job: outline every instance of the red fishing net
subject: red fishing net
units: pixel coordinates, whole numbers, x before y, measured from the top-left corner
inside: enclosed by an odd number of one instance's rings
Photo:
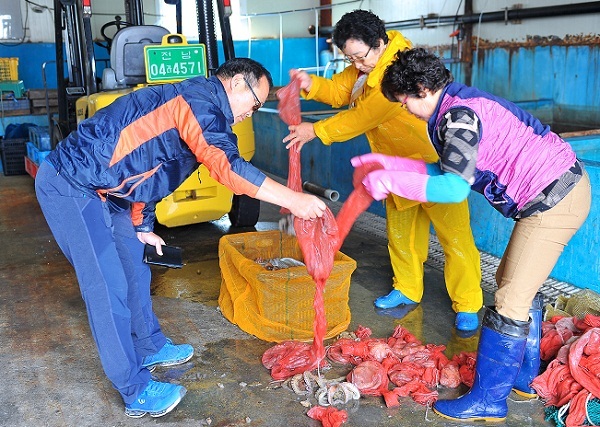
[[[323,217],[311,220],[294,219],[294,227],[307,269],[316,284],[313,306],[315,313],[313,328],[314,334],[312,345],[294,341],[285,341],[269,349],[263,354],[262,361],[275,380],[285,380],[295,375],[327,365],[326,357],[336,363],[355,365],[346,378],[364,394],[382,396],[387,406],[399,406],[399,396],[409,396],[418,403],[425,404],[435,401],[438,395],[436,388],[439,384],[449,387],[457,387],[462,380],[472,383],[474,359],[471,354],[461,353],[450,361],[443,353],[445,346],[423,344],[407,330],[399,325],[390,338],[385,339],[371,338],[371,329],[360,326],[351,338],[341,338],[328,347],[327,354],[323,342],[326,329],[326,321],[323,304],[323,294],[325,283],[331,272],[335,253],[339,250],[357,217],[367,209],[373,200],[361,183],[367,173],[382,166],[371,163],[355,169],[353,177],[354,190],[343,205],[336,218],[328,208]],[[280,117],[287,125],[296,125],[300,123],[299,81],[293,79],[290,84],[278,91]],[[309,411],[309,416],[320,420],[326,426],[338,426],[346,420],[347,412],[316,406]],[[290,148],[288,187],[296,191],[302,191],[300,152]],[[281,214],[289,214],[288,209],[282,209]]]
[[[591,398],[600,398],[600,341],[600,317],[588,314],[582,319],[574,317],[554,317],[548,322],[543,322],[542,331],[543,335],[540,344],[542,359],[550,362],[544,372],[533,380],[532,386],[544,401],[546,406],[554,406],[569,411],[565,421],[567,426],[574,426],[591,425],[586,423],[586,406]]]
[[[327,351],[327,358],[334,362],[356,365],[354,369],[348,374],[347,379],[358,387],[362,394],[382,396],[388,407],[399,406],[398,397],[408,396],[420,404],[426,404],[435,401],[438,395],[437,386],[456,387],[461,383],[459,374],[460,360],[468,360],[464,353],[458,354],[456,360],[450,361],[443,353],[445,346],[441,345],[424,344],[399,324],[388,339],[370,338],[371,331],[367,328],[360,327],[355,334],[356,338],[343,338],[330,345]]]
[[[326,407],[315,406],[310,409],[307,414],[310,418],[321,421],[323,427],[338,427],[343,423],[347,421],[348,416],[346,410],[339,410],[333,407]]]
[[[324,337],[326,332],[326,321],[323,300],[323,293],[327,279],[333,267],[334,257],[358,216],[365,211],[373,200],[360,183],[371,168],[356,169],[354,182],[359,184],[339,212],[338,222],[328,207],[322,217],[310,220],[294,217],[294,228],[308,271],[316,285],[313,307],[315,312],[315,320],[313,325],[314,337],[312,345],[295,342],[284,342],[268,350],[263,356],[263,363],[270,371],[274,379],[283,379],[308,370],[312,370],[325,365]],[[282,120],[289,125],[297,125],[301,121],[299,96],[300,86],[298,79],[292,79],[291,83],[278,91],[279,109]],[[289,166],[288,187],[297,192],[302,189],[300,153],[292,148],[289,152]],[[288,209],[282,209],[280,213],[289,214]],[[342,225],[342,229],[338,228],[338,223]]]

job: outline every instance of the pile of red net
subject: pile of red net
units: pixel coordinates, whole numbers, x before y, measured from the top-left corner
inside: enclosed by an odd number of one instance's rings
[[[346,379],[356,385],[363,395],[383,396],[387,407],[399,406],[398,397],[410,397],[416,402],[424,405],[436,401],[438,394],[437,390],[438,385],[451,388],[459,387],[460,383],[472,382],[473,374],[472,367],[467,374],[468,369],[463,369],[467,376],[461,377],[461,368],[469,367],[472,354],[462,353],[449,360],[443,353],[446,347],[442,345],[424,344],[399,324],[388,339],[372,338],[370,328],[359,327],[355,333],[356,339],[341,338],[328,348],[327,356],[332,362],[352,364],[354,367]],[[469,359],[469,363],[463,362]]]
[[[565,407],[568,412],[566,426],[583,426],[586,421],[586,404],[592,398],[600,398],[600,317],[588,314],[581,320],[575,317],[563,317],[557,316],[542,324],[541,359],[550,362],[544,373],[534,379],[532,386],[544,401],[546,406]]]
[[[323,340],[326,332],[326,322],[323,303],[323,289],[333,267],[334,256],[341,246],[357,217],[369,207],[373,200],[362,184],[363,177],[380,165],[367,165],[356,169],[353,176],[354,190],[344,204],[336,218],[328,208],[323,217],[312,220],[294,219],[294,228],[309,273],[316,283],[314,302],[315,319],[313,328],[314,336],[312,345],[295,341],[287,341],[276,345],[265,352],[262,358],[263,365],[271,371],[271,376],[277,380],[287,379],[294,375],[322,367],[327,364],[326,355],[332,362],[356,365],[346,378],[364,394],[384,397],[387,406],[399,406],[398,396],[409,396],[422,405],[437,400],[437,384],[456,388],[462,381],[471,386],[473,378],[474,355],[465,353],[455,356],[451,362],[443,353],[445,346],[424,345],[406,330],[399,326],[391,337],[384,339],[370,338],[371,330],[361,327],[356,332],[356,339],[343,338],[331,345],[326,354]],[[301,122],[300,109],[299,82],[293,78],[290,84],[277,92],[280,116],[287,125],[296,125]],[[346,420],[347,412],[331,408],[313,407],[307,415],[320,420],[326,426],[338,426]],[[302,191],[300,152],[292,148],[289,152],[289,168],[288,187],[296,191]],[[281,214],[289,214],[288,210],[282,209]]]

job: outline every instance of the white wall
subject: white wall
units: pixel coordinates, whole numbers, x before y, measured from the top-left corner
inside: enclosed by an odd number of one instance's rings
[[[232,34],[235,40],[246,40],[250,37],[255,38],[308,37],[308,27],[315,24],[316,14],[314,10],[305,10],[319,6],[320,0],[233,0]],[[563,38],[567,35],[582,35],[598,34],[599,13],[585,16],[576,15],[565,18],[552,18],[531,19],[518,23],[486,23],[474,26],[473,35],[491,41],[523,41],[529,36],[555,36]],[[459,0],[366,0],[349,2],[349,0],[333,0],[332,18],[334,24],[345,13],[357,8],[370,9],[387,22],[413,19],[434,14],[449,16],[463,13],[464,2]],[[42,8],[20,0],[26,33],[26,42],[54,42],[53,0],[35,0]],[[124,0],[92,0],[92,21],[94,38],[100,38],[100,27],[118,14],[124,18]],[[150,24],[161,24],[175,32],[175,7],[164,4],[162,0],[144,0],[145,23]],[[436,28],[406,29],[402,32],[417,45],[445,45],[451,42],[449,35],[452,31],[452,25]],[[198,38],[195,0],[183,0],[184,13],[183,28],[188,37]],[[474,13],[499,11],[514,4],[515,0],[474,0]],[[555,0],[519,0],[524,8],[579,3],[583,1]],[[165,17],[160,19],[161,10]]]
[[[279,38],[281,33],[284,37],[310,37],[307,27],[318,25],[318,11],[310,10],[320,5],[319,0],[284,0],[274,1],[240,0],[240,15],[245,15],[245,18],[240,18],[239,25],[240,31],[233,35],[236,39],[247,39],[250,31],[252,38]]]
[[[501,41],[524,41],[530,35],[543,36],[556,36],[563,39],[566,35],[597,34],[599,30],[600,14],[591,15],[576,15],[565,17],[530,19],[518,23],[510,22],[506,24],[502,22],[485,23],[473,26],[473,35],[492,42]],[[366,0],[363,7],[371,10],[386,22],[390,22],[427,17],[431,14],[436,14],[440,16],[451,16],[464,13],[464,1],[458,0],[405,0],[401,1],[377,0]],[[502,11],[506,8],[512,8],[514,4],[519,3],[524,8],[531,8],[558,5],[583,3],[586,1],[551,0],[477,0],[473,0],[473,14]],[[416,44],[423,45],[439,45],[450,44],[451,40],[448,35],[453,31],[452,25],[437,28],[407,29],[402,30],[403,34]],[[333,10],[333,22],[337,21],[344,12],[352,9],[340,7]],[[332,0],[332,3],[343,3],[343,0]]]
[[[280,0],[276,1],[264,0],[232,0],[232,17],[230,18],[232,35],[235,40],[248,40],[248,38],[279,38],[281,34],[284,37],[309,37],[308,29],[309,25],[315,25],[318,14],[312,9],[319,6],[320,0]],[[183,33],[189,37],[197,38],[198,36],[195,0],[183,0],[182,6],[184,10],[182,22]],[[174,17],[168,17],[164,22],[165,27],[175,30],[175,22]],[[215,22],[217,30],[217,35],[220,39],[220,32],[215,4]],[[163,10],[170,6],[160,5]]]
[[[23,0],[19,0],[21,8],[25,39],[25,41],[38,42],[54,42],[54,36],[53,0],[40,0],[35,2],[42,7],[35,7],[34,5],[27,3]]]
[[[28,3],[23,0],[18,0],[21,5],[23,24],[25,28],[25,42],[37,42],[54,43],[54,19],[53,0],[35,0],[36,4]],[[100,28],[106,23],[114,20],[115,15],[120,15],[123,20],[125,20],[125,11],[124,0],[92,0],[92,34],[95,39],[101,39]],[[158,9],[156,6],[157,0],[144,0],[144,18],[146,24],[155,24],[160,18]],[[108,36],[113,35],[107,31]]]

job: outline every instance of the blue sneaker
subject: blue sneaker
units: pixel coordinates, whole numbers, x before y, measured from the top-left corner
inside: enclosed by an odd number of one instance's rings
[[[462,331],[473,331],[477,329],[479,324],[477,313],[462,312],[458,312],[455,319],[455,326],[457,330]]]
[[[153,417],[159,417],[164,415],[174,409],[185,395],[187,390],[183,386],[167,383],[158,382],[150,380],[146,387],[133,403],[125,405],[125,414],[129,417],[136,418],[140,418],[148,413]]]
[[[396,307],[400,305],[414,305],[419,303],[409,299],[405,296],[398,290],[394,289],[388,295],[380,297],[375,300],[374,305],[379,308],[385,309],[392,308]]]
[[[189,360],[194,355],[194,350],[192,346],[188,344],[174,345],[171,340],[167,338],[167,341],[158,353],[143,357],[142,366],[147,368],[152,371],[155,366],[171,366],[181,364]]]

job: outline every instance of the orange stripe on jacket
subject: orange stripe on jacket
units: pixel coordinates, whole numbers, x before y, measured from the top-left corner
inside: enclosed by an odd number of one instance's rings
[[[202,130],[194,114],[189,105],[182,96],[178,96],[124,128],[121,134],[110,163],[111,166],[118,162],[144,143],[170,129],[177,128],[181,137],[194,154],[198,162],[204,164],[215,179],[232,190],[235,194],[247,194],[254,197],[258,191],[258,187],[236,174],[232,172],[230,164],[225,153],[221,150],[208,144],[202,134]]]
[[[213,178],[230,189],[237,194],[246,194],[254,198],[259,188],[237,174],[232,172],[230,163],[225,153],[217,147],[208,144],[202,134],[202,130],[188,103],[182,99],[175,106],[174,114],[176,122],[179,123],[180,135],[194,154],[199,162],[205,165]]]
[[[141,202],[135,202],[131,204],[131,214],[132,222],[134,226],[138,226],[142,224],[143,222],[143,216],[142,211],[145,207],[145,203]]]
[[[244,179],[240,176],[232,172],[229,161],[223,151],[213,146],[207,146],[204,151],[206,152],[204,164],[209,171],[211,176],[219,182],[226,186],[237,194],[246,194],[252,197],[255,197],[259,187]]]
[[[176,105],[181,102],[179,96],[169,101],[147,114],[131,123],[122,130],[117,144],[109,165],[112,166],[117,163],[143,144],[169,130],[175,128],[176,125],[173,119],[173,111]]]
[[[143,182],[155,174],[158,169],[163,166],[160,164],[150,170],[145,172],[128,178],[122,181],[120,185],[116,187],[111,188],[99,189],[95,191],[102,197],[107,194],[113,194],[114,196],[124,198],[128,196]],[[119,191],[132,181],[135,182],[130,187],[126,193],[122,193]],[[114,194],[118,192],[120,194]]]

